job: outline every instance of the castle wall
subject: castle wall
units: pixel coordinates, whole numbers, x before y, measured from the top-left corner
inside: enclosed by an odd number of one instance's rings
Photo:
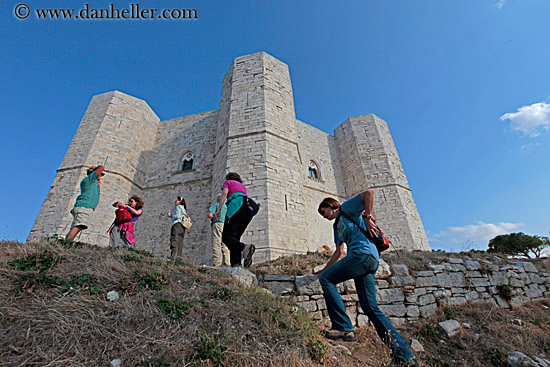
[[[350,117],[334,131],[339,151],[344,159],[341,159],[347,192],[350,197],[366,189],[373,189],[375,193],[374,208],[374,215],[378,223],[397,249],[409,249],[430,250],[429,244],[396,149],[386,122],[373,114]]]
[[[274,259],[282,255],[317,250],[324,245],[333,246],[332,225],[317,213],[318,204],[324,197],[331,196],[343,201],[368,188],[375,190],[375,216],[398,249],[429,249],[429,245],[409,187],[386,122],[373,115],[351,117],[337,128],[333,136],[296,119],[290,73],[287,65],[264,52],[234,58],[223,79],[219,109],[161,121],[144,101],[116,91],[98,95],[93,98],[62,163],[29,237],[35,239],[44,235],[67,233],[72,217],[69,213],[80,191],[79,184],[88,166],[106,163],[106,175],[102,182],[100,202],[89,229],[82,233],[81,240],[100,245],[108,245],[106,232],[114,217],[112,201],[127,200],[133,193],[142,196],[145,202],[144,213],[137,223],[135,229],[138,248],[148,250],[159,256],[167,256],[169,252],[170,219],[165,214],[173,209],[175,199],[179,194],[186,199],[188,211],[194,223],[184,239],[184,260],[191,263],[211,263],[212,252],[210,223],[206,211],[219,195],[226,173],[239,172],[250,196],[262,206],[245,233],[241,241],[256,244],[255,262]],[[182,171],[182,158],[187,151],[194,154],[194,169]],[[309,162],[315,162],[321,175],[317,178],[308,177]]]
[[[193,222],[192,228],[185,234],[183,256],[185,261],[192,263],[203,263],[207,254],[211,254],[210,225],[207,215],[211,202],[211,187],[216,126],[219,110],[214,110],[188,116],[162,121],[159,126],[151,161],[155,163],[148,168],[146,186],[143,191],[145,204],[144,213],[138,222],[135,232],[138,246],[154,253],[159,256],[168,256],[171,218],[167,217],[167,211],[173,212],[175,200],[178,195],[183,196],[186,201],[187,211]],[[185,153],[190,151],[194,153],[194,166],[192,170],[182,171],[182,158]]]
[[[111,205],[115,200],[127,200],[130,192],[141,194],[146,163],[141,159],[143,150],[151,150],[159,119],[144,101],[115,91],[95,96],[92,100],[81,122],[57,173],[49,193],[30,233],[29,239],[36,239],[42,236],[56,234],[64,235],[69,231],[72,218],[70,212],[80,192],[80,182],[85,176],[86,169],[90,166],[104,164],[107,160],[105,174],[102,179],[100,201],[94,213],[90,227],[81,233],[80,240],[103,245],[108,245],[108,236],[106,232],[114,218],[114,210]]]
[[[319,203],[326,197],[330,196],[342,201],[347,199],[340,161],[340,157],[336,146],[336,142],[333,136],[301,121],[297,121],[298,125],[299,149],[301,160],[300,170],[304,191],[304,215],[307,225],[304,229],[308,236],[307,251],[316,251],[324,245],[334,248],[332,224],[320,215],[317,210]],[[320,178],[313,178],[308,175],[308,165],[311,160],[319,167]]]

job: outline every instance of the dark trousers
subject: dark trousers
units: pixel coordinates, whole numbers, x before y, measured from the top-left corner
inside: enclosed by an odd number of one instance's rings
[[[183,246],[183,242],[185,233],[185,229],[182,224],[179,222],[174,224],[171,228],[170,243],[170,248],[171,252],[170,257],[171,260],[175,260],[177,258],[182,258]]]
[[[222,242],[230,249],[230,261],[232,266],[241,265],[241,253],[244,248],[245,244],[239,241],[240,239],[253,217],[245,202],[231,218],[226,217],[222,237]]]

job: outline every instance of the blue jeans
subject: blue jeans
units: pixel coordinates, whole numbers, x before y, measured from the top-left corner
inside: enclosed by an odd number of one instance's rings
[[[350,331],[354,329],[351,320],[347,314],[341,297],[335,285],[350,279],[354,279],[355,284],[361,308],[375,327],[377,333],[383,342],[391,348],[393,357],[397,361],[409,362],[414,356],[399,334],[377,305],[374,275],[380,263],[372,256],[367,254],[349,253],[346,257],[332,265],[320,275],[319,280],[323,290],[329,316],[332,323],[332,329],[344,331]]]

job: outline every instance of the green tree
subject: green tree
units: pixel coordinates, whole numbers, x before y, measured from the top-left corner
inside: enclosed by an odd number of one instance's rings
[[[535,258],[540,258],[542,251],[550,245],[550,240],[548,237],[527,235],[521,232],[515,233],[497,236],[490,240],[488,246],[488,252],[497,253],[501,253],[509,255],[523,256],[531,258],[533,254]]]

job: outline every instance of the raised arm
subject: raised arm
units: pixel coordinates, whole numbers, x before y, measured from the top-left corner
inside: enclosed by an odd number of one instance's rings
[[[374,190],[367,190],[361,193],[361,198],[365,205],[365,210],[363,215],[363,219],[365,223],[367,229],[371,235],[375,236],[375,225],[371,218],[372,216],[374,200]]]
[[[219,203],[218,209],[215,214],[216,219],[219,220],[220,218],[221,213],[221,209],[225,202],[227,198],[228,190],[228,188],[222,188],[222,192],[219,198],[218,205]]]

